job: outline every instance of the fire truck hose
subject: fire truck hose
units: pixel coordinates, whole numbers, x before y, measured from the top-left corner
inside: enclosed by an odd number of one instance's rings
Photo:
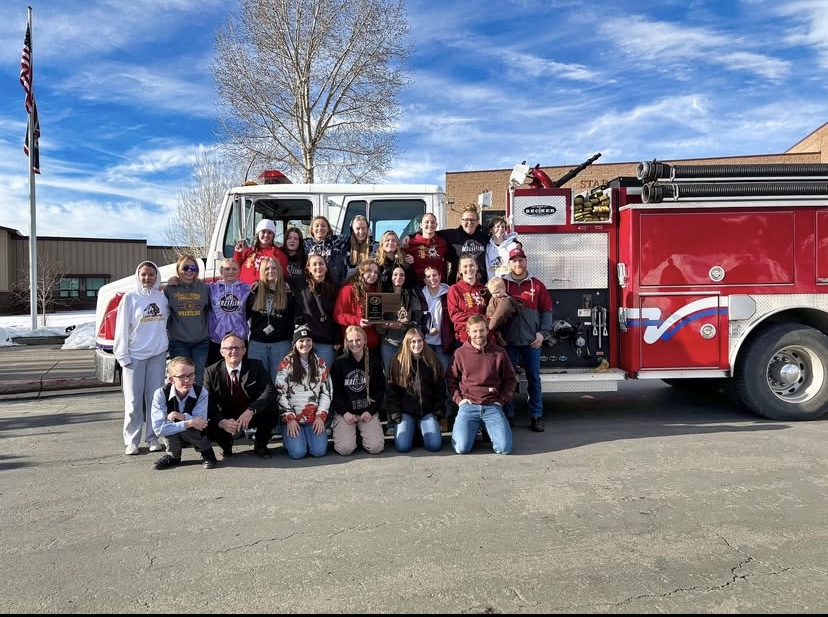
[[[654,160],[639,163],[636,168],[636,177],[643,182],[649,182],[658,180],[701,179],[719,178],[718,179],[793,177],[828,178],[828,164],[819,163],[807,164],[739,164],[685,165],[674,165]]]
[[[659,203],[666,200],[675,201],[682,199],[698,199],[705,198],[714,199],[730,197],[772,197],[813,195],[814,196],[828,196],[828,181],[820,182],[762,182],[740,183],[671,183],[663,184],[654,182],[646,184],[642,187],[642,202],[647,203]]]

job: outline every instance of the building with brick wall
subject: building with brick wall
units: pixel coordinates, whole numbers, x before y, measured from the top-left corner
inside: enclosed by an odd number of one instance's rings
[[[446,172],[447,223],[449,227],[459,226],[460,211],[467,203],[477,204],[478,195],[487,191],[492,192],[492,206],[483,211],[483,223],[491,216],[504,213],[511,169]],[[750,155],[697,159],[664,160],[674,164],[747,164],[770,163],[828,163],[828,122],[783,153],[763,155]],[[563,185],[577,193],[600,186],[617,177],[635,177],[636,167],[640,161],[617,163],[594,163]],[[583,161],[578,161],[568,165],[541,167],[554,182]],[[526,161],[527,164],[533,165],[539,161]]]

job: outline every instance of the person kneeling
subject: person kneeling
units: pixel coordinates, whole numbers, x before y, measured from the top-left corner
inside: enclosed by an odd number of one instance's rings
[[[384,449],[384,434],[378,415],[384,397],[385,385],[385,377],[382,362],[376,355],[369,353],[366,333],[361,326],[351,325],[345,329],[345,352],[336,359],[331,370],[331,380],[333,387],[331,409],[334,413],[332,423],[334,450],[342,456],[352,455],[357,446],[357,431],[359,431],[363,447],[369,454],[380,454]]]
[[[399,350],[391,360],[389,366],[389,378],[386,393],[385,406],[390,422],[395,425],[394,444],[397,451],[402,453],[411,451],[417,426],[421,432],[425,448],[432,452],[440,450],[442,443],[442,437],[439,419],[444,415],[447,399],[443,368],[437,355],[425,343],[422,333],[417,328],[410,328],[405,334]]]
[[[313,342],[309,328],[301,325],[293,334],[293,350],[277,365],[276,386],[283,425],[283,443],[290,459],[302,459],[308,454],[314,457],[321,457],[327,453],[328,439],[325,425],[331,400],[331,382],[327,365],[313,350]]]
[[[446,377],[449,390],[452,394],[452,400],[458,404],[458,412],[452,432],[452,444],[456,452],[460,454],[471,452],[479,428],[483,423],[491,439],[494,451],[499,454],[509,454],[512,449],[512,432],[503,410],[505,404],[511,400],[517,384],[515,373],[506,351],[501,347],[489,342],[487,325],[483,316],[475,315],[468,318],[466,325],[469,340],[456,350]]]
[[[194,382],[196,377],[194,362],[190,359],[182,356],[178,356],[169,361],[167,368],[168,383],[155,391],[151,410],[152,426],[155,433],[166,446],[167,453],[154,462],[153,469],[160,470],[180,464],[183,441],[192,445],[201,454],[204,469],[213,469],[217,462],[211,443],[204,432],[208,425],[208,394],[206,389]]]

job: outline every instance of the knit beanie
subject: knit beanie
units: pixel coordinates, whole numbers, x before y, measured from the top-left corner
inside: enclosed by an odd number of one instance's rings
[[[296,328],[293,335],[292,341],[292,345],[295,346],[298,341],[303,338],[312,338],[311,333],[308,327],[303,325]]]

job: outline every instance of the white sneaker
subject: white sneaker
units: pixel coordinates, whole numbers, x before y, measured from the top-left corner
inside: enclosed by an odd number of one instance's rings
[[[126,447],[125,452],[126,455],[135,455],[139,454],[139,448],[134,445],[130,445]]]
[[[152,452],[159,452],[164,450],[164,448],[159,442],[155,441],[149,443],[149,451]]]

